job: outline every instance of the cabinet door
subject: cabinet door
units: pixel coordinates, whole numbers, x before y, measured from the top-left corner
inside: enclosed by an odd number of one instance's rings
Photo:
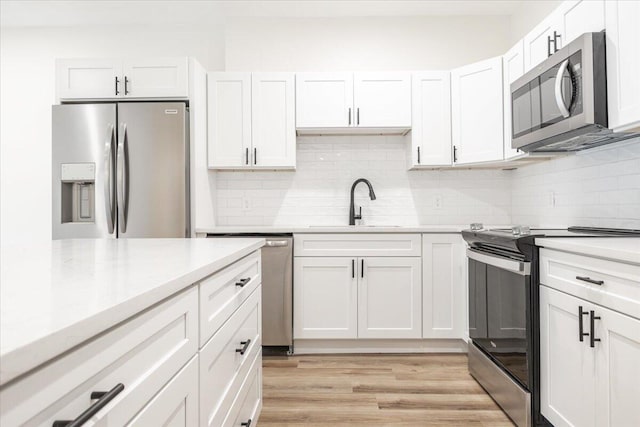
[[[351,126],[354,122],[353,109],[353,73],[296,73],[296,128],[338,128]]]
[[[507,160],[522,155],[519,149],[515,149],[511,147],[512,139],[511,94],[511,90],[510,85],[516,80],[524,74],[524,43],[521,39],[517,44],[510,49],[503,57],[504,89],[504,157]]]
[[[421,288],[421,259],[417,257],[368,257],[358,259],[359,302],[358,307],[358,338],[421,338]]]
[[[563,1],[554,14],[558,16],[558,26],[557,30],[560,35],[560,39],[562,46],[565,46],[586,32],[598,32],[605,29],[605,0],[571,0],[569,1]],[[557,49],[562,47],[558,44]]]
[[[86,99],[115,98],[123,95],[123,82],[121,81],[122,69],[122,61],[118,59],[61,59],[56,61],[56,70],[57,94],[60,99]]]
[[[503,160],[503,109],[502,56],[489,59],[453,70],[451,74],[452,84],[452,136],[454,148],[454,164],[461,164]]]
[[[602,341],[594,343],[594,348],[588,348],[596,354],[597,373],[596,378],[596,417],[595,425],[604,427],[625,426],[640,426],[640,411],[638,407],[640,395],[640,320],[597,306],[594,311],[594,315],[601,318],[594,320],[596,337]]]
[[[463,242],[460,235],[432,234],[423,234],[423,294],[422,298],[423,338],[462,338],[464,333],[465,309],[465,296],[466,292],[463,274]]]
[[[554,53],[554,45],[553,41],[554,35],[554,31],[559,32],[559,15],[553,13],[539,24],[523,38],[524,46],[524,60],[525,72],[530,70],[542,62]],[[562,39],[557,37],[557,49],[561,48]]]
[[[249,165],[251,144],[251,73],[210,72],[208,76],[207,86],[208,94],[208,168],[237,168]]]
[[[253,149],[251,154],[252,160],[251,166],[263,168],[295,168],[296,162],[296,155],[294,73],[253,73],[252,78],[252,145]]]
[[[396,73],[355,73],[354,78],[354,92],[355,122],[356,126],[365,127],[411,127],[411,76],[407,73]]]
[[[423,165],[434,166],[451,165],[452,161],[451,134],[451,105],[450,74],[447,70],[417,73],[412,76],[412,129],[411,133],[412,145],[412,166],[419,166]]]
[[[128,97],[144,98],[159,97],[171,97],[188,98],[188,58],[184,57],[177,58],[158,58],[125,60],[123,65],[124,91],[124,95]]]
[[[584,337],[584,342],[579,341],[579,307],[587,312],[594,307],[585,301],[540,285],[540,324],[541,412],[554,426],[595,426],[596,407],[595,390],[595,352],[589,348],[589,336]],[[584,332],[589,332],[589,315],[582,315]]]
[[[296,257],[294,263],[294,338],[298,339],[313,338],[357,338],[357,317],[358,307],[357,298],[356,259],[344,257]]]
[[[640,74],[640,2],[635,1],[610,0],[605,2],[606,6],[606,42],[608,110],[609,127],[617,131],[635,129],[640,129]]]
[[[158,426],[187,427],[197,425],[198,421],[198,356],[194,356],[192,360],[145,406],[127,426]]]

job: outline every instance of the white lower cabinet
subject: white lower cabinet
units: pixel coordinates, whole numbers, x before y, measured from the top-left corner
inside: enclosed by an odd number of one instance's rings
[[[344,339],[367,338],[420,338],[422,333],[421,311],[422,279],[420,257],[294,257],[294,339]]]
[[[294,263],[294,338],[357,338],[357,324],[358,301],[356,271],[356,258],[338,257],[296,257]]]
[[[540,293],[541,413],[556,426],[640,426],[640,412],[637,408],[640,386],[640,320],[611,310],[545,286],[540,286]]]
[[[147,405],[132,421],[129,426],[150,426],[185,427],[197,425],[198,419],[198,356],[196,355]]]
[[[421,260],[417,257],[369,257],[360,259],[360,274],[358,278],[358,338],[420,338],[422,334],[421,321],[421,297],[422,293],[421,270]]]
[[[464,242],[460,234],[423,234],[423,245],[422,272],[423,278],[422,301],[422,338],[462,338],[465,332],[465,300],[466,290],[463,276],[464,270]]]

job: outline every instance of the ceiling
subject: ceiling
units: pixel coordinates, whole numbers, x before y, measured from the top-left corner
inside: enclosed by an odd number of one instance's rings
[[[285,0],[169,1],[145,0],[124,1],[119,0],[47,1],[26,1],[0,0],[0,25],[4,27],[44,26],[134,25],[205,25],[232,17],[355,17],[398,16],[493,15],[514,15],[526,0],[447,0]]]

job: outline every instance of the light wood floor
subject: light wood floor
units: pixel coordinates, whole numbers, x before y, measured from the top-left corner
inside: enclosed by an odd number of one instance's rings
[[[286,357],[266,356],[263,361],[263,409],[259,421],[260,427],[277,426],[416,426],[513,426],[510,421],[493,401],[468,373],[466,355],[446,354],[423,354],[419,355],[322,355]]]

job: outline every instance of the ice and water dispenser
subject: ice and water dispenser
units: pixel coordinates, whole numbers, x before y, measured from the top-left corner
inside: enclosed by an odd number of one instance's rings
[[[61,223],[95,223],[95,163],[66,163],[61,165]]]

